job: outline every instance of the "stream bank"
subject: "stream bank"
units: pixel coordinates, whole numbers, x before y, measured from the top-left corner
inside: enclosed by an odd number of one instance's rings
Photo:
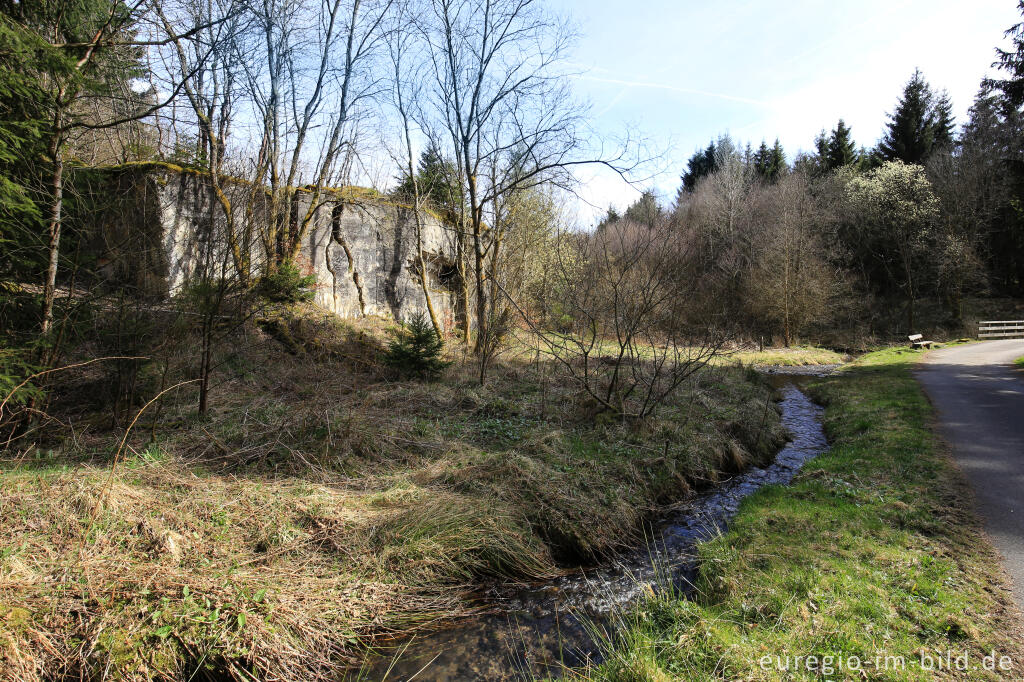
[[[722,533],[744,499],[765,485],[787,485],[806,462],[829,447],[821,423],[821,410],[796,386],[833,369],[817,367],[810,371],[799,368],[772,368],[768,380],[781,392],[782,423],[793,438],[768,465],[749,469],[676,506],[649,527],[647,544],[619,554],[605,564],[571,573],[551,581],[521,587],[497,586],[480,596],[489,613],[403,644],[396,649],[397,659],[385,658],[363,674],[365,679],[397,681],[413,680],[436,681],[511,680],[556,675],[566,667],[573,668],[600,661],[600,649],[594,638],[595,628],[602,629],[616,612],[669,582],[684,593],[691,590],[697,566],[694,550],[699,543]]]

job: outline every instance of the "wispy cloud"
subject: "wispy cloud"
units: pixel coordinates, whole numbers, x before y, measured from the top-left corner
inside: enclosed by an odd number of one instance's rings
[[[615,95],[611,101],[594,114],[597,117],[601,117],[617,105],[632,88],[629,86],[625,86]]]
[[[768,102],[750,98],[683,87],[669,84],[644,81],[601,77],[583,74],[575,76],[577,79],[625,86],[633,88],[643,88],[660,90],[684,94],[689,94],[766,107],[772,106]]]

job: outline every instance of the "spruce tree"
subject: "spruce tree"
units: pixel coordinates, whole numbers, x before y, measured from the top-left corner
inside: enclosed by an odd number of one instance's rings
[[[919,70],[915,70],[911,78],[907,83],[887,126],[887,130],[879,146],[880,151],[886,160],[899,160],[911,164],[922,164],[936,147],[936,125],[948,126],[948,134],[940,131],[940,136],[944,135],[952,136],[952,122],[951,107],[947,108],[948,119],[939,121],[942,117],[937,113],[935,95]]]
[[[776,138],[769,155],[769,170],[768,172],[770,180],[775,181],[788,171],[788,166],[783,148],[778,138]]]
[[[770,151],[765,141],[763,139],[760,145],[754,156],[754,169],[760,179],[765,180],[770,180]]]
[[[615,208],[610,205],[606,211],[605,216],[601,218],[596,227],[597,232],[604,229],[609,225],[616,223],[621,219],[621,216]]]
[[[880,167],[885,161],[884,157],[877,147],[870,150],[862,146],[859,150],[857,154],[856,168],[858,172],[865,173]]]
[[[451,362],[443,359],[443,341],[425,315],[417,312],[401,329],[397,330],[384,355],[384,364],[393,369],[403,378],[414,377],[426,380],[436,379]]]
[[[777,137],[772,148],[769,148],[763,140],[754,156],[754,169],[760,179],[767,182],[774,183],[788,168],[783,149]]]
[[[453,216],[457,215],[464,199],[458,180],[458,174],[454,163],[444,158],[440,150],[435,144],[431,143],[421,154],[417,169],[417,179],[421,197],[427,200],[432,206]],[[413,196],[414,192],[412,181],[405,172],[395,192],[399,197],[408,200]]]
[[[814,139],[815,151],[813,159],[813,167],[815,174],[823,174],[830,170],[828,165],[829,147],[829,133],[823,128]]]
[[[855,162],[857,158],[856,149],[852,138],[850,129],[845,123],[843,119],[839,119],[836,127],[832,132],[827,144],[825,168],[830,171],[849,165]]]
[[[942,91],[935,99],[933,110],[933,151],[953,149],[955,140],[955,121],[952,104],[947,91]]]
[[[699,150],[692,155],[688,162],[686,171],[681,177],[683,183],[683,187],[687,192],[692,192],[700,179],[714,172],[718,166],[717,158],[718,156],[715,142],[712,141],[704,150]]]
[[[36,194],[40,182],[38,158],[45,156],[44,137],[48,126],[47,97],[36,75],[43,59],[58,60],[29,31],[0,13],[0,208],[0,263],[0,278],[29,279],[44,266],[44,245],[40,236],[43,230],[42,215]]]
[[[992,65],[1006,73],[1008,77],[1001,79],[987,79],[982,83],[987,87],[1001,92],[1011,107],[1018,109],[1024,106],[1024,22],[1020,22],[1013,25],[1004,32],[1004,36],[1012,40],[1012,48],[1007,50],[996,48],[997,61]],[[1024,0],[1018,0],[1018,11],[1024,15]]]
[[[658,203],[656,196],[652,190],[647,190],[642,193],[641,197],[627,208],[624,214],[625,218],[646,226],[652,228],[655,226],[661,214],[661,209]]]

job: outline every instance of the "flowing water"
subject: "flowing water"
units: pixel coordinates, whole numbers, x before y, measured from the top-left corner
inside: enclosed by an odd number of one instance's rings
[[[766,484],[788,484],[804,463],[829,447],[820,422],[821,410],[796,386],[831,369],[777,368],[768,372],[770,382],[781,391],[782,421],[793,438],[767,467],[753,467],[680,505],[651,527],[648,544],[618,555],[603,565],[578,571],[541,584],[516,587],[503,586],[490,589],[481,597],[489,613],[405,643],[390,654],[401,652],[396,661],[382,660],[363,678],[371,680],[439,682],[459,682],[533,679],[558,674],[565,666],[576,667],[601,658],[592,633],[607,624],[608,616],[668,581],[687,593],[695,572],[694,545],[723,531],[743,499]]]

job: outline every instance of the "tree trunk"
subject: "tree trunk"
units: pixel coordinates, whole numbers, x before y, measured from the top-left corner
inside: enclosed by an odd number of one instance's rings
[[[471,340],[470,317],[470,296],[468,276],[468,255],[466,246],[465,225],[465,217],[464,212],[456,235],[457,267],[459,278],[459,295],[460,303],[457,307],[459,323],[462,327],[463,342],[467,347]]]
[[[52,329],[56,279],[59,261],[62,217],[63,182],[64,167],[62,156],[62,134],[59,130],[60,126],[60,118],[58,114],[55,121],[55,126],[58,130],[51,139],[48,150],[54,163],[51,179],[51,211],[48,227],[48,264],[44,283],[42,317],[42,333],[46,334]]]
[[[439,321],[429,292],[428,277],[422,245],[422,229],[420,213],[418,206],[419,200],[417,196],[414,212],[416,216],[417,247],[418,263],[420,271],[421,284],[425,302],[432,325],[439,338],[443,338],[443,330]]]
[[[477,331],[474,352],[479,353],[483,351],[483,345],[486,341],[487,327],[487,298],[484,286],[485,268],[481,229],[481,220],[475,217],[473,239],[475,274],[475,280]]]
[[[208,323],[204,325],[202,337],[202,348],[200,376],[200,390],[198,410],[199,415],[206,417],[208,410],[208,399],[209,383],[212,348],[212,341],[210,337],[212,333],[211,325]]]

